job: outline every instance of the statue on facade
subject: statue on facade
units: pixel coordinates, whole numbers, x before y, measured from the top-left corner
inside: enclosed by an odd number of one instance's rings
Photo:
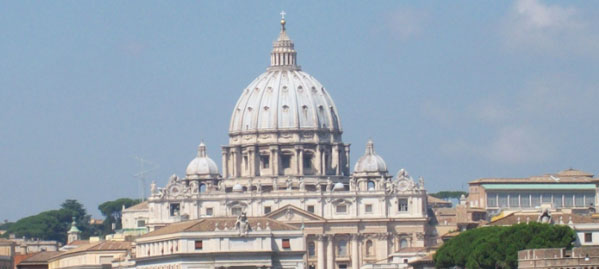
[[[247,218],[246,212],[242,212],[238,217],[236,222],[235,225],[235,226],[241,236],[246,236],[251,229]]]
[[[287,176],[286,183],[286,187],[287,191],[291,191],[292,189],[292,181],[289,176],[288,178]]]
[[[540,215],[539,216],[537,222],[543,223],[547,223],[545,224],[551,223],[551,216],[549,212],[549,209],[545,208],[542,214]]]
[[[218,182],[218,191],[225,191],[224,182],[223,180],[222,180]]]
[[[155,181],[152,181],[151,186],[150,184],[151,195],[153,195],[157,194],[157,187]]]
[[[178,178],[176,174],[174,174],[170,176],[169,179],[169,184],[173,184],[177,182],[178,180]]]
[[[350,191],[355,191],[357,190],[356,185],[356,179],[352,177],[350,180]]]
[[[327,192],[331,192],[332,191],[333,183],[331,179],[329,178],[331,177],[327,178],[327,182],[326,189]]]
[[[418,186],[419,184],[419,189],[423,190],[424,188],[424,180],[422,176],[420,176],[418,182],[419,180]]]
[[[257,182],[259,183],[256,183],[256,191],[257,193],[261,193],[262,191],[262,186],[261,182]]]
[[[320,183],[318,183],[314,186],[316,187],[316,192],[320,192],[319,193],[322,191],[322,187]]]
[[[278,190],[278,186],[277,179],[275,178],[273,178],[273,184],[272,182],[273,186],[273,190],[275,191]]]
[[[304,179],[300,179],[299,186],[300,191],[305,191],[305,184],[303,180]]]

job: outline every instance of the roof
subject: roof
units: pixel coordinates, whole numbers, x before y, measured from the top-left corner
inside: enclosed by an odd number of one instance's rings
[[[88,245],[81,245],[80,247],[61,253],[60,256],[68,254],[83,252],[88,251],[105,251],[122,250],[126,250],[131,249],[131,242],[123,241],[117,241],[105,240],[107,241],[102,241],[86,244]]]
[[[575,190],[596,190],[596,184],[555,184],[555,182],[552,184],[481,184],[485,189],[492,190],[528,190],[533,189],[537,190],[541,189],[546,190],[553,190],[557,189],[564,190],[562,189]]]
[[[511,225],[521,223],[526,223],[528,218],[528,221],[537,221],[538,217],[542,212],[534,211],[536,212],[514,212],[507,215],[501,218],[495,220],[488,223],[488,225]],[[595,218],[595,217],[576,214],[562,212],[556,211],[558,212],[550,212],[552,219],[553,223],[560,224],[560,222],[564,222],[561,224],[569,224],[570,218],[573,224],[592,223],[599,223],[599,218]]]
[[[599,183],[599,178],[594,178],[592,174],[579,170],[572,169],[568,169],[559,172],[555,174],[547,174],[540,176],[533,176],[525,178],[482,178],[471,181],[469,184],[497,183],[530,183],[534,184],[543,183],[559,184],[568,183]]]
[[[426,252],[427,250],[427,248],[423,247],[409,247],[405,248],[402,248],[397,251],[397,253],[405,253],[422,252]]]
[[[125,209],[126,210],[145,210],[149,209],[148,202],[149,201],[143,201],[143,202],[136,204]]]
[[[42,252],[38,252],[27,258],[22,261],[18,264],[43,263],[47,263],[49,259],[50,259],[57,256],[62,254],[61,252],[55,251],[44,251]]]
[[[427,195],[427,202],[430,204],[453,204],[450,202],[445,200],[429,195]]]
[[[209,218],[180,222],[171,224],[164,227],[141,236],[143,238],[177,233],[186,232],[211,232],[215,230],[215,225],[218,225],[219,230],[224,230],[225,224],[229,229],[233,229],[238,218],[230,217],[228,218]],[[271,230],[298,230],[298,228],[269,218],[260,217],[258,218],[247,218],[251,228],[252,227],[257,227],[260,222],[260,227],[264,228],[267,227],[267,222]]]

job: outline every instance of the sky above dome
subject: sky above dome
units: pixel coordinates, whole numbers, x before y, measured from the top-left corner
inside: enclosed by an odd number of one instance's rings
[[[467,190],[467,182],[482,177],[525,177],[574,168],[597,174],[599,168],[594,154],[599,151],[599,2],[522,0],[510,2],[396,1],[288,1],[266,2],[242,1],[189,1],[185,2],[119,1],[2,2],[0,20],[0,163],[0,218],[11,220],[58,207],[66,198],[82,201],[90,213],[99,218],[98,203],[122,197],[139,197],[138,180],[133,176],[140,170],[136,155],[156,163],[159,167],[148,174],[147,185],[153,180],[163,187],[172,173],[183,176],[187,165],[196,155],[197,145],[204,139],[210,156],[220,165],[220,146],[228,143],[227,132],[232,109],[243,89],[268,66],[271,47],[279,32],[280,11],[285,9],[288,35],[294,40],[300,66],[324,85],[337,105],[344,131],[344,142],[352,144],[351,167],[363,153],[368,138],[373,138],[376,150],[385,160],[392,175],[404,167],[413,177],[423,176],[428,191]]]

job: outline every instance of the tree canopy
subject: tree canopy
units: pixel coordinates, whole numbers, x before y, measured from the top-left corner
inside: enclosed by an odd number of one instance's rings
[[[112,224],[114,223],[116,229],[120,229],[122,224],[121,225],[122,209],[124,205],[126,208],[134,205],[140,203],[140,199],[121,198],[112,201],[108,201],[101,204],[97,207],[100,211],[105,217],[104,224],[103,222],[104,227],[103,228],[105,233],[109,233],[112,229]]]
[[[442,191],[435,193],[431,193],[430,195],[434,197],[442,199],[453,198],[458,199],[463,195],[467,197],[468,195],[468,193],[463,191]]]
[[[463,232],[454,238],[445,243],[436,253],[434,257],[435,264],[437,268],[446,268],[456,266],[467,268],[517,268],[517,252],[524,249],[547,248],[571,248],[572,244],[575,240],[575,233],[570,227],[563,225],[554,225],[532,222],[528,224],[523,223],[510,226],[499,226],[483,227]]]

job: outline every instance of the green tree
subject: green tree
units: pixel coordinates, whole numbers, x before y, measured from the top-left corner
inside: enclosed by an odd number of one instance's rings
[[[533,222],[528,224],[524,223],[510,226],[499,226],[483,227],[466,231],[445,243],[434,255],[434,260],[437,268],[446,268],[456,266],[468,268],[517,268],[517,252],[524,249],[543,248],[570,248],[575,239],[575,233],[570,227],[563,225],[552,225]]]
[[[435,193],[431,193],[430,195],[434,197],[442,199],[453,198],[458,199],[463,195],[467,197],[468,195],[468,193],[463,191],[442,191]]]
[[[123,206],[126,208],[132,206],[141,202],[139,199],[121,198],[112,201],[108,201],[100,204],[98,208],[105,217],[103,225],[103,231],[106,233],[110,233],[112,230],[112,224],[115,223],[115,229],[121,229],[122,227],[121,221],[122,215],[122,210]]]

